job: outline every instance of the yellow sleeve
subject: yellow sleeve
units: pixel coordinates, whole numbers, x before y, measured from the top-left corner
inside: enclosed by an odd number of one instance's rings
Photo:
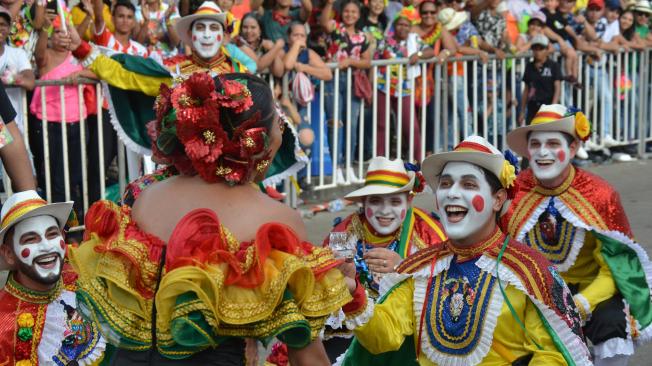
[[[374,354],[397,350],[400,348],[406,336],[412,335],[414,331],[413,318],[413,298],[414,286],[413,279],[409,278],[391,292],[382,304],[377,304],[374,309],[374,313],[370,320],[364,325],[355,329],[354,333],[360,343],[369,351]]]
[[[115,87],[126,90],[132,90],[139,91],[150,96],[158,96],[161,84],[171,85],[172,81],[171,77],[156,77],[143,75],[124,69],[120,63],[104,55],[98,55],[87,68],[94,73],[102,80]]]
[[[596,277],[586,288],[579,292],[588,302],[591,313],[598,304],[616,295],[617,289],[610,270],[603,257],[601,251],[602,243],[594,237],[591,239],[596,240],[596,247],[593,253],[593,257],[600,268]],[[587,232],[587,236],[592,234]],[[577,307],[581,307],[580,303]]]
[[[563,356],[558,350],[540,318],[535,305],[528,299],[526,300],[524,324],[530,337],[524,337],[524,347],[530,352],[534,354],[528,366],[534,366],[567,365]],[[539,349],[536,344],[540,345],[542,349]]]

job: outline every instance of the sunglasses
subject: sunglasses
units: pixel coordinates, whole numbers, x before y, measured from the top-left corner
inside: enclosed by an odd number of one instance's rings
[[[433,15],[437,14],[437,11],[433,10],[434,11],[422,11],[421,10],[420,15]]]
[[[637,16],[641,16],[648,17],[650,16],[650,14],[643,12],[635,12],[636,17]]]
[[[449,4],[456,2],[457,3],[462,3],[466,0],[446,0],[446,3]]]

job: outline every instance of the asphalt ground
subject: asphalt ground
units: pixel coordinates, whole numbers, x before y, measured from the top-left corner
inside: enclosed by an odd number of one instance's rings
[[[586,168],[590,171],[600,176],[612,184],[620,194],[622,203],[625,209],[635,236],[648,253],[652,257],[652,160],[610,164]],[[333,213],[329,212],[320,212],[305,220],[310,241],[318,246],[324,239],[328,234],[336,217],[345,217],[356,210],[358,206],[350,205],[341,211]],[[652,365],[652,342],[637,347],[635,355],[630,359],[629,365]],[[434,198],[432,194],[421,194],[415,197],[414,204],[418,207],[427,210],[434,210]],[[308,209],[313,205],[307,205],[302,209]]]

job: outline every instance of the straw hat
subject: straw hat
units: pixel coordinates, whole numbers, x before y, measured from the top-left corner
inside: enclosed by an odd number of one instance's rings
[[[52,216],[57,220],[60,229],[63,229],[71,212],[73,205],[73,201],[49,204],[44,200],[34,191],[30,190],[16,193],[9,197],[2,207],[0,221],[0,245],[4,244],[4,236],[9,229],[23,220],[33,217],[45,215]],[[11,269],[1,256],[0,259],[0,270]]]
[[[568,134],[576,139],[584,141],[590,136],[591,126],[588,120],[582,112],[572,110],[563,105],[557,104],[551,105],[542,105],[532,121],[530,125],[517,128],[508,133],[506,137],[507,143],[511,150],[522,156],[527,156],[528,150],[528,133],[532,131],[546,131],[563,132]]]
[[[636,1],[635,5],[633,6],[633,10],[635,11],[652,14],[652,6],[651,6],[649,1],[647,0],[639,0],[641,1]]]
[[[346,195],[345,198],[352,200],[361,200],[365,197],[371,195],[381,195],[398,193],[403,192],[409,192],[413,189],[415,182],[415,173],[411,171],[407,171],[401,159],[390,160],[384,157],[380,156],[372,159],[368,168],[365,179],[365,183],[363,187]]]
[[[191,44],[192,40],[188,31],[195,20],[202,19],[212,19],[217,21],[222,25],[225,32],[226,32],[226,15],[213,1],[204,1],[194,14],[185,16],[179,19],[176,23],[176,30],[181,40],[186,44]]]
[[[439,11],[438,16],[438,20],[442,25],[446,27],[447,30],[453,30],[457,28],[467,21],[469,15],[465,12],[458,12],[451,8],[446,8]]]

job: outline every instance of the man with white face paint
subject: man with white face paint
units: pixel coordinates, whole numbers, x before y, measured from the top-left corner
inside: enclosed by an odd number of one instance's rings
[[[581,333],[579,316],[568,288],[550,263],[539,253],[506,237],[497,225],[497,217],[506,210],[514,189],[515,169],[498,150],[481,137],[471,136],[459,144],[453,151],[429,156],[423,161],[423,172],[426,180],[435,193],[437,209],[449,240],[439,245],[431,246],[408,257],[398,267],[398,272],[410,276],[389,291],[376,306],[358,290],[354,295],[354,304],[346,308],[349,323],[357,326],[354,332],[357,342],[375,354],[394,351],[392,365],[558,365],[591,365],[590,356]],[[366,365],[363,357],[350,350],[343,365]],[[407,337],[412,347],[400,347]]]
[[[363,187],[348,194],[345,198],[361,203],[361,210],[338,222],[324,242],[323,246],[329,246],[338,255],[352,262],[360,284],[374,301],[398,279],[393,273],[404,258],[429,246],[441,244],[446,238],[442,228],[437,219],[423,210],[412,206],[413,193],[420,192],[424,184],[422,177],[413,171],[407,171],[401,159],[391,160],[384,157],[375,157],[370,162]],[[332,362],[345,351],[351,341],[350,336],[352,332],[331,322],[325,333],[327,339],[324,344]]]
[[[582,113],[560,105],[543,105],[535,116],[530,126],[518,128],[506,135],[509,148],[530,160],[530,168],[519,175],[517,182],[519,188],[509,213],[503,217],[502,225],[511,236],[542,253],[556,266],[574,294],[574,300],[582,317],[584,333],[594,346],[595,365],[626,365],[636,343],[652,338],[652,303],[649,296],[652,286],[652,264],[644,250],[635,240],[617,192],[606,181],[570,164],[581,141],[588,139],[592,127]]]
[[[102,359],[106,343],[94,325],[83,320],[76,310],[75,281],[77,277],[65,260],[67,247],[61,232],[71,211],[73,202],[48,204],[32,190],[13,194],[2,207],[0,223],[0,270],[10,270],[8,282],[0,293],[0,363],[11,365],[48,365],[91,364]]]

